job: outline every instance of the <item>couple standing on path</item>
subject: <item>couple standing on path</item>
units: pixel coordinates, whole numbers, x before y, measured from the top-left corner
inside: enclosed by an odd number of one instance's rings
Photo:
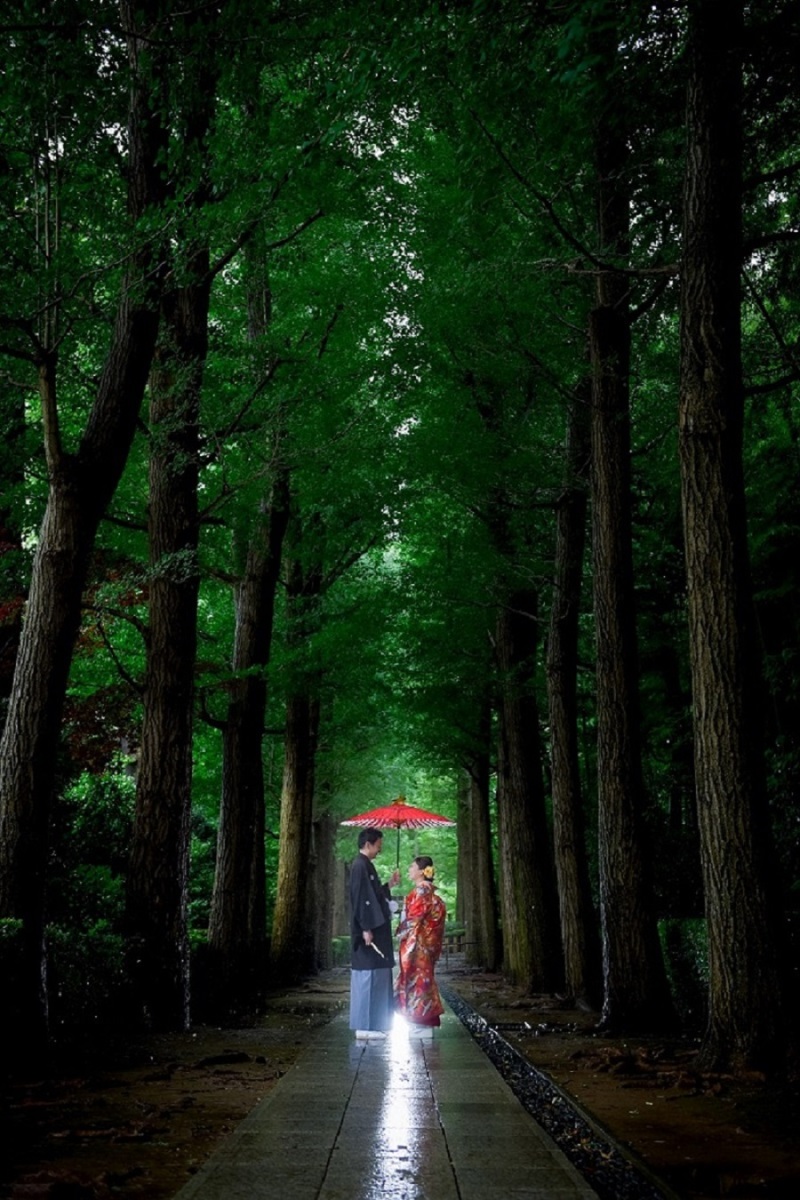
[[[395,964],[392,940],[391,890],[400,880],[399,868],[394,871],[387,886],[380,882],[373,862],[382,849],[382,831],[373,827],[361,830],[358,840],[359,853],[351,866],[350,881],[351,945],[351,979],[350,1028],[356,1031],[357,1038],[386,1033],[392,1026],[395,1009],[405,1016],[411,1026],[430,1031],[439,1025],[443,1007],[434,976],[435,964],[441,953],[446,912],[444,903],[436,893],[432,858],[420,855],[409,865],[408,874],[413,886],[406,899],[398,928],[400,970],[393,990],[392,970]]]

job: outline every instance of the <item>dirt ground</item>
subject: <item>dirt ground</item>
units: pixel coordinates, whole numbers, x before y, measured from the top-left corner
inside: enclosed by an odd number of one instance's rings
[[[525,996],[498,976],[455,971],[448,984],[495,1027],[532,1064],[547,1074],[590,1117],[685,1200],[725,1197],[747,1200],[800,1196],[800,1079],[779,1088],[765,1086],[763,1079],[700,1074],[691,1068],[696,1044],[682,1039],[609,1038],[593,1032],[598,1016],[562,1006],[554,996]]]
[[[230,1029],[200,1026],[185,1034],[153,1036],[124,1044],[99,1047],[77,1068],[65,1060],[46,1077],[2,1082],[3,1108],[0,1124],[0,1196],[13,1200],[48,1198],[52,1200],[166,1200],[174,1195],[210,1153],[289,1068],[319,1025],[348,1004],[349,972],[338,970],[271,997],[267,1012],[253,1027]],[[504,1037],[578,1101],[583,1110],[687,1200],[724,1196],[733,1198],[796,1197],[800,1191],[800,1085],[766,1089],[760,1080],[698,1075],[691,1068],[692,1045],[685,1042],[611,1039],[593,1034],[593,1016],[564,1007],[554,997],[526,997],[496,976],[469,972],[452,965],[443,980],[501,1031]]]
[[[80,1065],[66,1057],[46,1076],[2,1081],[3,1105],[0,1114],[0,1196],[14,1200],[163,1200],[174,1195],[210,1154],[284,1074],[307,1045],[315,1030],[348,1002],[349,973],[341,971],[270,998],[267,1012],[250,1028],[197,1026],[185,1034],[157,1035],[97,1048],[80,1056]]]

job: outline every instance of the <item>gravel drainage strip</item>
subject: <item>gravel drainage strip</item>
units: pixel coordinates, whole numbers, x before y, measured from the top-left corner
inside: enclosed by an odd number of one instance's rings
[[[534,1067],[502,1036],[502,1032],[533,1033],[532,1026],[525,1022],[491,1025],[459,996],[448,988],[440,987],[449,1004],[522,1104],[586,1180],[602,1200],[663,1200],[675,1197],[674,1193],[664,1184],[652,1177],[644,1166],[631,1160],[608,1135],[586,1117],[566,1094],[545,1075]]]

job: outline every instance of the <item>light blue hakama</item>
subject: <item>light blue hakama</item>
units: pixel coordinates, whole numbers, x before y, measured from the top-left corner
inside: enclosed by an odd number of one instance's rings
[[[392,970],[388,968],[380,968],[372,970],[351,970],[350,1009],[349,1027],[353,1030],[378,1031],[389,1031],[392,1027],[394,1016],[393,980]]]

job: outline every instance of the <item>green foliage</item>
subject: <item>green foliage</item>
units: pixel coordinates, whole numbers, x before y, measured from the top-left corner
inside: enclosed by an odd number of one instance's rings
[[[84,773],[67,789],[57,807],[52,842],[52,858],[49,882],[48,909],[52,921],[62,929],[91,927],[100,922],[116,925],[122,916],[124,904],[124,874],[130,842],[136,782],[120,763],[115,773],[97,774]]]
[[[688,1030],[701,1031],[705,1022],[708,975],[707,939],[705,918],[667,919],[659,923],[659,932],[674,1004],[683,1025]]]
[[[334,967],[350,966],[351,954],[350,940],[349,936],[337,936],[332,939],[332,961]]]
[[[120,762],[115,773],[80,775],[63,795],[57,808],[52,843],[48,896],[49,1000],[53,1028],[60,1038],[74,1036],[78,1030],[115,1026],[121,1021],[124,992],[124,943],[121,930],[124,911],[124,875],[130,841],[135,783]]]
[[[2,918],[0,921],[0,942],[5,945],[18,940],[23,928],[23,923],[21,919],[13,918]]]
[[[100,919],[87,924],[64,926],[52,923],[48,926],[50,1017],[54,1034],[62,1039],[92,1030],[97,1034],[122,1027],[126,986],[124,970],[124,940],[108,921]]]
[[[555,502],[562,486],[565,409],[586,369],[585,340],[596,270],[591,126],[609,81],[629,89],[629,180],[632,208],[631,276],[634,539],[647,808],[664,940],[687,1017],[696,1020],[703,959],[694,918],[701,909],[693,807],[691,716],[676,432],[684,17],[678,5],[575,0],[567,4],[468,4],[226,5],[227,28],[202,46],[221,55],[217,104],[208,146],[211,201],[191,214],[179,195],[168,221],[208,240],[215,265],[201,418],[200,503],[203,515],[200,552],[150,564],[146,533],[150,436],[144,413],[122,481],[100,531],[64,716],[63,790],[55,810],[49,887],[61,1012],[92,1016],[84,975],[106,1002],[116,988],[123,891],[141,710],[149,583],[154,573],[201,574],[190,896],[191,940],[200,948],[208,918],[221,778],[221,732],[230,692],[235,585],[279,467],[291,477],[294,557],[324,575],[313,627],[291,640],[284,590],[279,591],[264,748],[268,829],[278,830],[285,698],[294,685],[312,685],[322,702],[317,799],[340,818],[405,794],[410,802],[455,816],[456,774],[482,747],[481,713],[496,683],[490,652],[496,605],[512,582],[539,591],[543,624],[550,606]],[[129,90],[114,4],[69,0],[51,29],[28,2],[8,39],[0,108],[0,351],[4,384],[0,397],[0,637],[18,621],[46,493],[34,344],[59,345],[58,387],[63,445],[75,451],[106,351],[128,235],[120,137]],[[744,444],[753,568],[765,666],[764,705],[772,812],[788,888],[800,881],[800,618],[797,382],[798,258],[786,231],[797,228],[798,86],[790,3],[751,5],[746,87],[748,180],[745,217],[744,355],[749,395]],[[175,16],[176,66],[168,82],[174,119],[167,166],[189,189],[200,177],[185,136],[190,72],[178,68],[192,48],[190,20]],[[589,814],[595,805],[594,644],[587,577],[580,633],[581,766]],[[401,835],[401,862],[430,851],[449,910],[455,911],[456,835],[447,832]],[[596,71],[618,17],[613,77]],[[274,890],[278,844],[267,836],[268,889]],[[336,854],[350,858],[356,838],[341,830]],[[266,311],[252,321],[256,283]],[[3,941],[15,946],[13,927],[0,925]]]
[[[6,994],[9,990],[8,982],[19,978],[25,958],[24,926],[22,919],[12,918],[0,918],[0,975],[6,982]],[[4,1016],[14,1002],[7,993],[3,1000],[3,1010]]]
[[[204,939],[208,926],[211,895],[213,885],[216,842],[216,829],[214,824],[195,808],[192,817],[188,916],[190,935],[194,942]]]

